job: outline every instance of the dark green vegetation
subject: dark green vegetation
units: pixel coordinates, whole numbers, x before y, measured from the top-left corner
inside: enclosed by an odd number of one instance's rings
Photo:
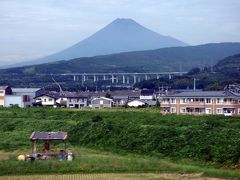
[[[174,89],[184,89],[188,87],[192,89],[193,87],[193,79],[196,78],[196,86],[198,89],[213,90],[223,90],[224,86],[235,83],[240,83],[240,54],[236,54],[238,55],[231,56],[224,59],[218,62],[216,65],[211,68],[204,68],[202,69],[198,68],[194,68],[188,72],[189,73],[183,76],[175,77],[174,77],[170,80],[167,78],[153,79],[146,81],[141,82],[135,85],[137,87],[142,88],[157,89],[163,85],[164,86],[169,86]]]
[[[176,71],[181,71],[179,70],[187,71],[195,67],[199,67],[201,68],[216,64],[220,60],[228,56],[236,54],[240,52],[240,43],[219,43],[217,44],[208,44],[204,45],[183,47],[163,48],[155,50],[145,51],[130,52],[108,55],[85,58],[80,58],[67,61],[61,61],[39,65],[22,67],[18,68],[13,68],[6,70],[1,70],[2,73],[15,74],[25,74],[51,73],[55,74],[60,73],[66,73],[75,72],[79,73],[96,72],[153,72]]]
[[[0,125],[1,140],[0,149],[10,151],[29,147],[29,141],[28,139],[32,131],[69,131],[70,143],[76,146],[82,146],[101,148],[107,149],[115,151],[122,150],[129,152],[135,152],[145,154],[153,153],[162,156],[191,158],[222,163],[226,163],[233,164],[238,163],[240,156],[240,124],[239,117],[209,116],[202,116],[198,117],[192,116],[179,116],[173,115],[161,116],[158,111],[152,110],[117,110],[95,111],[87,110],[83,111],[59,110],[43,108],[25,109],[11,109],[0,109]]]
[[[0,109],[0,152],[4,151],[10,153],[16,151],[14,155],[10,160],[0,161],[0,174],[17,174],[48,173],[104,172],[157,172],[204,172],[206,176],[238,177],[240,178],[240,174],[232,170],[224,170],[224,166],[238,168],[240,155],[240,124],[239,117],[209,116],[182,116],[170,115],[164,116],[160,115],[159,111],[154,109],[137,109],[88,110],[76,111],[60,109],[38,108],[20,109],[12,108],[10,109]],[[28,162],[16,162],[16,154],[29,153],[30,147],[29,136],[34,131],[67,131],[70,137],[68,146],[76,155],[76,159],[73,163],[65,162],[51,161],[41,162],[32,164]],[[96,150],[83,149],[79,147],[91,148]],[[215,167],[222,168],[219,170],[213,169]]]

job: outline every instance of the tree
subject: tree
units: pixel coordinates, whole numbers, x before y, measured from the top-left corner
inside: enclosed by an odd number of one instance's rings
[[[111,98],[111,94],[107,92],[105,96],[107,98]]]

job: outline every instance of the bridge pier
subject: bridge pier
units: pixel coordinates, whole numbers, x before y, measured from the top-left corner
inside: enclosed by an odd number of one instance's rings
[[[97,80],[97,76],[95,75],[92,77],[94,78],[94,82],[98,81]]]
[[[85,82],[86,80],[86,76],[84,75],[82,75],[82,81]]]
[[[122,76],[123,80],[122,78],[123,82],[122,80],[123,84],[125,84],[125,75]]]
[[[136,82],[136,78],[137,78],[135,74],[134,76],[134,85]]]
[[[112,73],[111,81],[112,79],[112,83],[114,83],[114,75]]]
[[[145,73],[145,80],[148,80],[148,77]]]

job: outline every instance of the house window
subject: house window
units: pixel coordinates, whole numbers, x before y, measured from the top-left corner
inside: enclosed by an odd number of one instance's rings
[[[211,102],[211,98],[206,98],[206,102],[207,104],[211,104],[212,100]]]
[[[199,99],[200,103],[204,103],[204,99],[202,98]]]
[[[171,113],[176,113],[176,108],[174,107],[171,108]]]
[[[44,102],[46,102],[47,101],[45,97]]]
[[[238,108],[238,114],[240,114],[240,108]]]
[[[186,103],[186,99],[185,98],[181,98],[180,101],[181,105],[182,104]]]
[[[171,104],[176,104],[176,99],[175,98],[171,98]]]
[[[49,98],[49,102],[53,101],[53,99],[51,98]]]
[[[217,98],[216,101],[217,104],[222,104],[223,100],[221,98]]]
[[[188,102],[194,102],[194,99],[188,99]]]
[[[212,112],[211,108],[208,108],[205,110],[206,114],[212,114]]]
[[[181,113],[185,113],[186,111],[186,109],[185,108],[181,108],[180,111]]]
[[[218,114],[222,114],[222,109],[221,108],[217,108],[216,114],[217,113]]]

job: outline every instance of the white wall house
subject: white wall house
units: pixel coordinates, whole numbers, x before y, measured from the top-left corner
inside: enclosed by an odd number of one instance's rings
[[[25,102],[26,104],[27,102],[26,106],[32,106],[32,103],[35,102],[34,97],[36,97],[41,90],[40,88],[12,88],[12,91],[13,95],[18,96],[27,96],[29,97],[29,101]]]
[[[4,103],[4,107],[12,107],[14,106],[23,108],[30,107],[31,105],[30,97],[26,95],[6,95],[5,98]]]
[[[98,109],[105,108],[110,108],[112,107],[114,102],[113,101],[112,99],[104,97],[98,97],[100,98],[96,98],[92,99],[91,103],[91,107],[94,108],[100,108]]]
[[[52,106],[56,105],[56,102],[57,98],[51,95],[43,94],[45,95],[42,95],[35,97],[35,104],[38,104],[44,106]]]
[[[75,108],[80,109],[86,107],[87,107],[88,103],[88,98],[81,95],[71,95],[73,96],[68,96],[67,99],[67,107],[70,108]]]
[[[146,105],[145,104],[145,103],[139,100],[134,100],[129,102],[126,104],[130,107],[138,107]]]

